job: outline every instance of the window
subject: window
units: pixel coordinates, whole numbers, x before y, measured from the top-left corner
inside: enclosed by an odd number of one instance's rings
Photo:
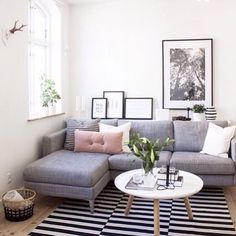
[[[50,107],[54,107],[54,112],[59,113],[61,112],[61,62],[61,14],[54,0],[30,0],[29,17],[29,118],[32,119],[47,116],[49,112]],[[42,87],[43,79],[44,77],[52,81],[51,86],[53,86],[54,92],[58,95],[54,101],[43,103],[43,98],[45,98],[45,92]]]

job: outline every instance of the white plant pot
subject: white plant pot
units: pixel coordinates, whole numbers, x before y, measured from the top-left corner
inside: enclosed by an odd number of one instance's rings
[[[49,114],[52,115],[56,114],[56,106],[55,105],[53,106],[49,106]]]
[[[50,111],[49,107],[43,107],[43,114],[47,116],[49,115]]]
[[[193,121],[205,121],[205,114],[203,113],[193,113]]]

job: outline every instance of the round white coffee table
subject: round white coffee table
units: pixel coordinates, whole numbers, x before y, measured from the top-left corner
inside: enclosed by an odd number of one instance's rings
[[[125,193],[129,194],[129,199],[125,211],[125,215],[128,215],[131,207],[134,196],[144,198],[153,199],[154,203],[154,236],[160,236],[159,208],[159,201],[162,200],[172,199],[183,198],[187,211],[189,219],[192,220],[193,216],[191,208],[188,197],[193,195],[200,191],[203,186],[203,182],[201,178],[195,175],[188,172],[180,171],[178,175],[183,176],[183,182],[182,187],[175,187],[174,189],[156,190],[135,190],[127,189],[126,186],[134,174],[138,173],[142,174],[144,170],[140,169],[136,169],[138,170],[133,170],[125,172],[116,177],[115,182],[115,186],[120,190]]]

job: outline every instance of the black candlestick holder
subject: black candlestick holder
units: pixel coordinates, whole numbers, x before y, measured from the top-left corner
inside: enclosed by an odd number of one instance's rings
[[[187,107],[187,117],[189,120],[189,113],[190,109],[191,108]]]

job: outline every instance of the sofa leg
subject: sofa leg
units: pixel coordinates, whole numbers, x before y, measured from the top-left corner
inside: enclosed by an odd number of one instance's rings
[[[90,211],[93,215],[94,211],[94,200],[89,200]]]

